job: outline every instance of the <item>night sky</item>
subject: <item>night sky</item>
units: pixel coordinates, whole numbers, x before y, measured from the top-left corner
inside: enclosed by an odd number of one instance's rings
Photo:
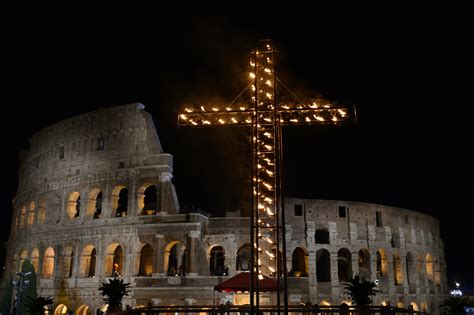
[[[472,71],[472,35],[468,31],[468,9],[454,4],[430,6],[373,3],[369,5],[353,4],[349,6],[315,3],[311,6],[289,4],[267,8],[239,3],[226,7],[207,6],[202,1],[190,6],[181,2],[175,7],[137,5],[80,7],[22,3],[1,9],[1,124],[4,170],[1,183],[1,243],[8,239],[12,202],[17,186],[18,151],[27,146],[29,136],[52,123],[99,108],[136,102],[143,103],[153,116],[164,150],[175,157],[174,181],[181,206],[201,209],[214,215],[247,205],[250,150],[244,129],[177,129],[177,111],[185,104],[227,104],[246,87],[248,56],[259,38],[272,38],[278,51],[277,76],[297,95],[322,96],[341,105],[358,106],[359,123],[339,126],[287,127],[284,131],[284,195],[292,197],[337,199],[378,203],[421,211],[439,218],[446,249],[449,281],[457,280],[465,287],[474,285],[472,242],[471,199],[473,190],[472,107],[470,78]]]

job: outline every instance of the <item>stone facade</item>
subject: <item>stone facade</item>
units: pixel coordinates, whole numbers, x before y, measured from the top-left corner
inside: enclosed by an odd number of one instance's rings
[[[55,311],[74,310],[78,315],[94,312],[104,305],[97,287],[115,271],[132,284],[132,294],[124,302],[132,307],[150,304],[157,305],[216,304],[230,297],[213,291],[214,286],[236,273],[246,269],[249,251],[249,220],[236,213],[229,213],[224,217],[211,217],[202,213],[181,213],[172,180],[173,168],[171,155],[163,152],[152,118],[140,103],[102,109],[65,120],[42,130],[31,137],[29,150],[20,154],[19,186],[13,205],[14,212],[10,239],[7,244],[7,273],[15,274],[25,259],[31,260],[38,274],[38,295],[55,297]],[[343,288],[344,281],[356,274],[378,281],[381,292],[375,299],[376,305],[388,301],[393,305],[407,306],[413,304],[415,308],[438,312],[437,306],[446,294],[446,268],[438,221],[431,216],[408,210],[367,203],[286,198],[285,202],[288,280],[290,303],[297,304],[305,302],[339,304],[347,300]]]

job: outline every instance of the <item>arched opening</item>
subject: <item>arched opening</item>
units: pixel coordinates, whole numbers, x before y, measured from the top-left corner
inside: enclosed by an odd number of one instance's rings
[[[124,252],[122,247],[119,243],[115,243],[108,246],[106,259],[105,264],[104,276],[117,276],[122,275],[122,269],[124,261]]]
[[[339,282],[349,282],[352,276],[352,263],[351,252],[346,248],[341,248],[338,252],[338,278]]]
[[[248,271],[250,270],[251,254],[251,245],[247,243],[247,244],[242,245],[237,252],[236,270],[239,271]]]
[[[57,306],[54,312],[54,315],[66,315],[67,313],[67,309],[66,305],[62,304],[61,304]]]
[[[99,188],[95,188],[90,191],[87,206],[87,217],[96,219],[100,218],[102,210],[102,196],[103,196],[102,192]]]
[[[419,310],[418,307],[417,303],[415,302],[411,302],[410,304],[411,308],[415,311],[418,311]]]
[[[428,280],[433,281],[434,272],[433,271],[433,261],[432,257],[430,253],[429,252],[426,256],[425,260],[426,264],[426,272],[428,279]]]
[[[100,218],[100,217],[102,210],[102,191],[100,191],[97,195],[95,203],[95,207],[94,218]]]
[[[371,273],[370,258],[370,254],[368,250],[364,248],[359,250],[358,255],[358,264],[359,274],[360,278],[368,280],[372,279],[371,278]]]
[[[157,189],[155,185],[150,185],[144,190],[143,195],[143,204],[141,214],[144,215],[152,215],[156,213],[158,209],[157,208]]]
[[[316,253],[316,272],[317,282],[330,282],[331,280],[330,259],[330,252],[325,249],[319,249]]]
[[[122,273],[123,259],[123,250],[121,246],[119,244],[114,251],[113,256],[113,269],[112,276],[119,275],[123,274]]]
[[[72,192],[69,196],[67,206],[67,214],[70,219],[79,217],[80,213],[80,208],[81,204],[80,197],[80,193],[78,192]]]
[[[36,248],[32,250],[30,259],[36,273],[40,272],[39,271],[38,269],[39,263],[39,250]]]
[[[61,274],[64,278],[68,278],[72,277],[73,265],[73,249],[70,247],[65,247],[62,252],[61,259],[62,262],[61,267],[62,267]]]
[[[295,249],[292,254],[292,270],[290,274],[297,277],[307,277],[308,275],[307,256],[305,250],[300,247],[295,248]]]
[[[35,202],[32,201],[29,206],[28,216],[27,221],[28,226],[32,226],[34,223],[35,215],[35,211],[36,205],[35,207]]]
[[[153,251],[152,247],[148,244],[145,244],[142,248],[140,252],[139,272],[138,276],[151,276],[153,272]]]
[[[90,260],[88,270],[88,274],[87,272],[88,277],[93,277],[95,276],[96,260],[96,250],[97,249],[93,248],[90,255]]]
[[[38,224],[44,224],[46,219],[46,200],[42,200],[39,205],[37,215],[37,220]]]
[[[228,270],[226,270],[225,261],[225,252],[223,247],[221,246],[213,246],[210,252],[210,274],[213,276],[219,276],[228,275]]]
[[[20,213],[20,227],[24,227],[26,222],[27,211],[26,206],[25,206],[21,208]]]
[[[180,243],[175,241],[168,244],[165,250],[165,262],[166,274],[169,276],[185,276],[186,264],[186,247]]]
[[[113,191],[112,194],[112,202],[113,216],[118,217],[123,217],[127,215],[128,207],[128,189],[124,186],[116,186]]]
[[[378,277],[385,276],[387,275],[387,271],[388,267],[387,262],[387,258],[384,249],[379,249],[376,254],[376,261],[377,275]]]
[[[81,305],[78,309],[77,308],[76,315],[91,315],[91,311],[89,307],[90,306],[83,304],[85,305]]]
[[[405,307],[403,302],[398,302],[397,305],[398,308],[404,308]]]
[[[94,246],[90,244],[85,246],[83,250],[81,255],[80,270],[80,276],[83,277],[94,277],[95,275],[96,261],[96,250]]]
[[[394,253],[393,256],[393,263],[394,281],[395,285],[402,285],[403,283],[403,273],[400,255],[398,253]]]
[[[315,233],[315,243],[320,244],[329,244],[329,231],[326,229],[317,229]]]
[[[48,247],[45,251],[43,259],[42,274],[44,278],[52,278],[54,273],[54,267],[55,253],[53,248],[52,247]]]

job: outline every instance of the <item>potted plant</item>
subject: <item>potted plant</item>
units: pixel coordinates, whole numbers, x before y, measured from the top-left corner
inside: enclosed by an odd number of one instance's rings
[[[101,287],[98,288],[101,292],[104,302],[108,304],[107,313],[115,313],[119,314],[122,313],[122,301],[124,296],[128,296],[130,291],[129,287],[131,283],[127,283],[121,278],[115,277],[107,281],[103,282]]]
[[[371,297],[376,295],[379,291],[375,289],[377,285],[375,282],[366,280],[367,279],[362,279],[358,276],[353,277],[355,278],[350,279],[349,283],[345,283],[346,294],[349,295],[351,301],[358,306],[361,307],[361,313],[368,313],[368,306],[373,302]]]

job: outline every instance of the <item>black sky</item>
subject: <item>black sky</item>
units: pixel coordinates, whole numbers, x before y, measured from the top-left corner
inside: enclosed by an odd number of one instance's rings
[[[176,129],[176,114],[179,107],[188,103],[230,102],[246,85],[244,67],[256,40],[260,38],[272,38],[279,51],[278,76],[297,94],[319,94],[340,104],[358,106],[359,122],[356,126],[287,128],[284,133],[285,159],[285,195],[295,197],[339,199],[372,202],[412,209],[433,215],[441,220],[442,236],[445,240],[449,278],[474,286],[474,273],[468,259],[471,246],[464,245],[472,240],[471,222],[473,177],[471,85],[472,52],[467,8],[456,4],[429,6],[373,3],[345,5],[315,3],[311,6],[292,4],[253,7],[240,3],[223,7],[180,3],[174,7],[161,7],[136,4],[86,7],[19,3],[0,9],[2,22],[1,93],[1,125],[4,168],[1,193],[2,223],[2,243],[8,238],[11,210],[10,203],[15,194],[18,150],[27,147],[27,138],[38,130],[63,119],[102,107],[141,102],[153,116],[165,151],[175,155],[174,180],[181,204],[200,208],[215,214],[236,207],[248,182],[241,166],[248,162],[248,146],[239,139],[243,133],[233,130]]]

